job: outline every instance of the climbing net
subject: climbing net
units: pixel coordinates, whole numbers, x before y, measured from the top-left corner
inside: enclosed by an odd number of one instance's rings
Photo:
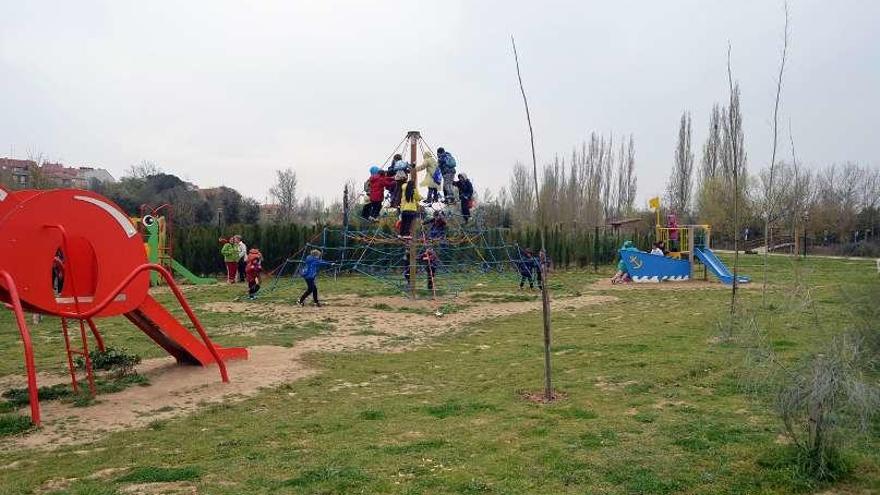
[[[499,228],[483,229],[479,223],[472,220],[469,225],[450,213],[445,232],[441,233],[431,229],[431,219],[423,215],[421,228],[417,229],[412,239],[401,239],[385,220],[376,224],[372,228],[338,229],[325,228],[321,234],[304,245],[302,249],[287,259],[277,271],[270,290],[274,290],[278,283],[287,276],[298,277],[300,267],[311,250],[318,249],[323,253],[323,259],[334,264],[332,270],[337,274],[347,273],[364,275],[410,297],[434,297],[453,296],[466,289],[499,280],[511,285],[518,283],[523,266],[537,278],[537,267],[519,246],[506,240],[506,230]],[[415,254],[414,273],[414,282],[410,284],[410,257]]]
[[[412,297],[453,295],[492,278],[520,279],[522,273],[530,274],[536,283],[541,279],[537,258],[531,258],[517,244],[508,242],[505,228],[485,228],[478,208],[466,218],[451,206],[438,202],[422,205],[412,238],[400,238],[394,225],[399,215],[398,209],[391,206],[387,191],[377,218],[362,209],[360,225],[350,228],[347,213],[343,229],[326,228],[299,251],[287,259],[276,271],[270,290],[274,290],[285,275],[298,275],[300,266],[313,249],[321,250],[324,260],[334,263],[334,273],[354,273],[361,274]],[[406,142],[410,142],[411,152],[431,153],[431,149],[418,132],[410,132],[393,150],[383,164],[387,165],[394,155],[405,150]],[[366,191],[350,198],[364,206],[367,202]],[[442,218],[442,228],[438,228],[437,218]]]

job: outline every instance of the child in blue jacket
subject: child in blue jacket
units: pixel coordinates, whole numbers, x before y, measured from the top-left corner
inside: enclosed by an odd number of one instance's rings
[[[321,266],[331,266],[334,264],[321,259],[322,253],[317,249],[313,249],[303,263],[300,273],[307,285],[307,289],[300,298],[298,304],[303,307],[306,299],[309,295],[312,295],[314,304],[319,307],[322,306],[318,298],[318,290],[315,281]]]
[[[525,282],[528,282],[530,289],[534,289],[534,280],[533,271],[540,271],[539,261],[535,259],[531,250],[526,249],[521,252],[519,261],[515,262],[520,274],[520,279],[519,288],[523,290]]]

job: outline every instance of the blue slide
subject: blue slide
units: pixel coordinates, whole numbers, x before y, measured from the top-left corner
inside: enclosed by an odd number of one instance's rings
[[[733,275],[723,262],[708,248],[695,247],[695,256],[700,261],[722,282],[726,284],[732,284],[733,279]],[[748,283],[752,280],[748,276],[738,275],[737,279],[739,283]]]

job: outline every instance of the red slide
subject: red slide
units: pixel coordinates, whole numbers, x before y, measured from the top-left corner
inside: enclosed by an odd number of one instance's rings
[[[127,318],[176,359],[180,363],[185,363],[205,366],[214,362],[212,355],[204,343],[196,337],[160,304],[154,299],[148,295],[140,306],[125,314]],[[215,345],[218,352],[225,362],[231,359],[247,359],[248,351],[244,348],[225,348]]]

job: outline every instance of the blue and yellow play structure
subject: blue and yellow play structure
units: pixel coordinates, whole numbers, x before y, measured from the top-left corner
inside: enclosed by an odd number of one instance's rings
[[[655,229],[657,241],[663,244],[666,255],[656,255],[639,251],[620,250],[619,254],[633,282],[685,281],[694,278],[696,263],[702,264],[705,268],[701,277],[706,278],[706,273],[710,272],[723,283],[732,284],[734,275],[710,248],[711,234],[711,225],[661,225],[659,214],[659,202],[657,202],[658,220]],[[750,276],[737,275],[737,283],[750,283]]]

